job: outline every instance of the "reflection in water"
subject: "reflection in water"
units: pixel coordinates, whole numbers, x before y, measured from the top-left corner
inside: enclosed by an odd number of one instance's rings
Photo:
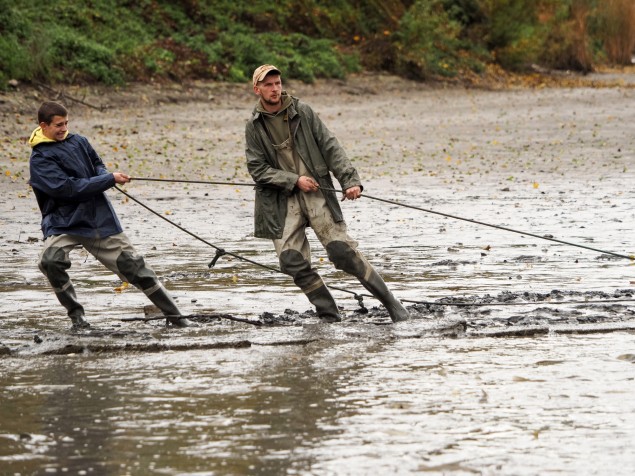
[[[611,474],[629,474],[635,461],[629,444],[635,436],[635,403],[632,398],[632,362],[618,357],[632,351],[633,335],[628,333],[593,336],[550,336],[528,339],[393,339],[391,328],[385,328],[384,338],[348,340],[329,345],[322,341],[302,346],[254,346],[248,349],[176,352],[108,356],[75,356],[0,362],[2,373],[0,460],[7,474],[87,470],[97,474],[365,474],[444,472],[492,474],[587,474],[609,470]]]

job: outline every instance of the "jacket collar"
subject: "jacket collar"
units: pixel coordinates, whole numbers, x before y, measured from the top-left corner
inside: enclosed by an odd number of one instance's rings
[[[293,96],[289,95],[288,96],[291,100],[291,102],[287,108],[288,114],[289,119],[293,119],[298,113],[296,108],[299,99]],[[255,121],[259,120],[263,114],[262,114],[261,110],[260,101],[259,99],[254,108],[252,114],[252,120]],[[286,91],[283,91],[283,95],[287,95]]]

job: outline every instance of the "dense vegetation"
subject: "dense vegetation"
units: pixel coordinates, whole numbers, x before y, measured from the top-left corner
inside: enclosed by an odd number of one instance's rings
[[[278,65],[288,77],[310,82],[317,77],[344,77],[347,73],[361,70],[384,71],[421,80],[478,74],[493,64],[509,70],[523,70],[533,63],[547,67],[589,71],[599,64],[630,64],[635,44],[635,0],[365,0],[280,0],[273,2],[237,0],[59,0],[53,3],[33,2],[29,0],[0,0],[0,89],[11,79],[57,83],[97,82],[107,84],[121,84],[127,81],[209,79],[246,82],[257,65],[268,62]]]

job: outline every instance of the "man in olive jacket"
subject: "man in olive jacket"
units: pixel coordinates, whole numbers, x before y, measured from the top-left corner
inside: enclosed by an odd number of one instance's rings
[[[330,292],[311,263],[309,243],[306,234],[306,227],[310,226],[326,250],[329,258],[336,268],[355,276],[386,308],[393,322],[403,321],[409,318],[408,312],[387,288],[383,280],[357,248],[357,243],[349,235],[336,194],[325,189],[334,189],[331,173],[335,176],[344,192],[344,199],[355,200],[361,196],[362,188],[359,176],[337,139],[327,128],[310,106],[282,91],[281,71],[273,65],[262,65],[253,73],[253,89],[259,99],[246,127],[246,154],[248,170],[256,184],[255,213],[255,237],[272,239],[277,253],[282,271],[293,277],[295,284],[303,291],[314,306],[320,319],[326,322],[337,322],[341,320],[337,306]]]

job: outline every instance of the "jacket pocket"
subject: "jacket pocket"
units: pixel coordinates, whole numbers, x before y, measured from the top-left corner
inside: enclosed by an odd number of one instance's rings
[[[265,238],[277,238],[281,236],[286,212],[286,198],[277,188],[257,187],[255,197],[255,210],[254,214],[255,236]]]
[[[94,210],[93,201],[70,204],[63,204],[56,207],[47,217],[49,225],[53,227],[71,230],[74,228],[92,228],[94,220]]]

